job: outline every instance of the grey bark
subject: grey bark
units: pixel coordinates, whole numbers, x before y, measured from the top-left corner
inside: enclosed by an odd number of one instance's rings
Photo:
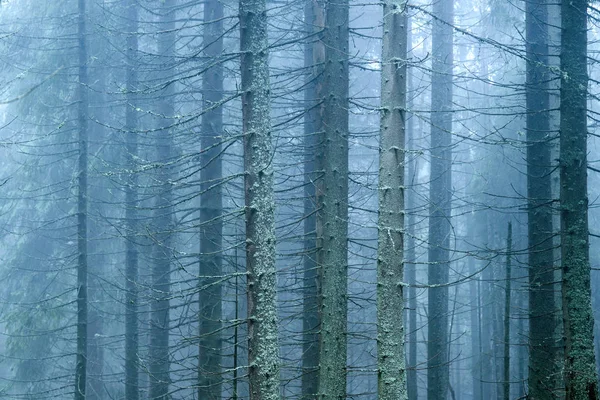
[[[479,292],[478,288],[479,282],[478,278],[474,278],[469,281],[469,293],[471,301],[470,316],[471,344],[471,361],[473,399],[482,399],[482,387],[481,358],[482,354],[481,347],[481,338],[480,334],[481,330],[480,323],[480,310],[478,298]],[[473,257],[469,257],[469,273],[476,273]]]
[[[84,400],[86,396],[86,369],[88,345],[87,331],[88,327],[88,298],[87,294],[88,270],[87,208],[88,174],[88,112],[89,102],[87,89],[88,83],[88,74],[87,65],[88,59],[86,37],[86,0],[78,0],[78,84],[77,88],[78,98],[78,162],[77,181],[78,185],[77,208],[77,245],[78,253],[77,276],[77,335],[75,381],[75,400]]]
[[[408,343],[407,386],[409,399],[418,400],[417,373],[417,306],[416,273],[417,269],[415,231],[416,220],[415,215],[415,191],[417,187],[417,165],[416,156],[412,153],[406,162],[407,166],[407,176],[409,180],[407,186],[405,207],[406,215],[406,261],[405,268],[406,280],[409,285],[408,290],[408,327],[409,331],[407,337]],[[415,150],[416,136],[414,127],[416,116],[409,115],[406,122],[407,151]],[[408,112],[410,113],[413,108],[414,97],[413,92],[413,76],[412,69],[407,69],[407,78]],[[412,46],[411,19],[407,17],[407,53]]]
[[[322,41],[322,37],[324,26],[324,11],[322,3],[318,0],[306,0],[304,14],[306,30],[310,36],[305,46],[304,57],[304,65],[310,72],[306,77],[304,96],[306,112],[304,120],[304,219],[303,296],[303,306],[302,399],[315,399],[318,392],[319,334],[320,324],[318,282],[319,277],[316,258],[317,254],[317,239],[316,235],[317,219],[321,214],[317,214],[317,187],[320,180],[319,161],[323,158],[319,156],[321,143],[319,139],[324,129],[322,115],[323,104],[320,100],[323,75],[324,49]]]
[[[266,0],[240,0],[239,6],[241,37],[241,49],[242,103],[244,144],[246,239],[246,257],[248,300],[248,348],[250,400],[272,400],[279,399],[279,368],[278,325],[276,295],[275,236],[274,214],[273,147],[271,132],[270,109],[270,85],[269,80]]]
[[[202,131],[200,161],[201,167],[200,248],[199,311],[200,309],[199,335],[198,399],[213,400],[222,399],[222,372],[221,368],[222,346],[222,286],[221,282],[222,270],[222,238],[223,232],[222,207],[222,166],[223,110],[220,104],[223,100],[223,64],[219,61],[223,48],[223,4],[218,0],[209,0],[204,4],[204,27],[203,40],[205,47],[204,52],[207,62],[214,64],[203,73],[202,93],[203,101]]]
[[[126,175],[125,202],[126,244],[125,242],[126,285],[125,348],[125,400],[139,400],[139,375],[138,371],[139,361],[138,300],[138,249],[136,244],[138,232],[138,198],[137,193],[138,187],[137,168],[138,150],[137,129],[138,121],[135,108],[138,79],[137,69],[138,43],[137,33],[138,27],[138,8],[137,0],[124,0],[126,22],[126,88],[125,141],[126,151],[125,155]]]
[[[349,32],[349,7],[348,0],[331,0],[326,2],[324,41],[325,52],[324,75],[322,92],[324,105],[323,109],[324,133],[322,140],[322,155],[321,162],[323,177],[321,181],[319,211],[321,222],[317,226],[317,235],[319,242],[318,264],[321,280],[320,312],[321,318],[319,361],[319,399],[346,399],[347,328],[348,224],[348,95],[349,75],[348,54]]]
[[[451,205],[452,189],[451,185],[452,127],[452,100],[453,32],[451,25],[453,21],[453,0],[440,0],[433,3],[433,12],[436,17],[433,21],[432,36],[431,150],[430,195],[429,221],[428,279],[429,285],[443,285],[428,290],[428,334],[427,391],[429,400],[446,400],[449,386],[448,325],[448,288],[444,284],[449,280],[449,261]]]
[[[379,161],[379,190],[377,277],[377,344],[378,366],[378,400],[399,400],[408,399],[404,345],[405,340],[403,314],[404,306],[403,288],[404,252],[404,194],[405,136],[407,72],[407,2],[385,1],[383,5],[383,32]]]
[[[555,318],[553,255],[553,231],[551,201],[551,147],[549,81],[548,8],[545,0],[526,1],[526,50],[527,54],[526,79],[526,101],[527,113],[526,122],[527,144],[528,229],[529,271],[529,319],[530,323],[529,344],[529,371],[528,386],[530,399],[548,399],[556,388],[556,378],[560,372],[555,361],[555,343],[554,338]]]
[[[562,24],[561,60],[560,147],[560,164],[561,240],[563,315],[565,335],[565,384],[567,400],[599,399],[598,385],[593,344],[593,318],[591,306],[587,182],[587,91],[588,85],[587,62],[587,0],[563,0],[561,8]]]
[[[158,114],[162,119],[158,122],[156,144],[156,152],[159,165],[156,172],[157,192],[153,219],[155,228],[153,233],[154,247],[154,258],[152,268],[152,275],[150,323],[150,345],[148,367],[150,377],[149,398],[155,400],[165,400],[169,399],[170,369],[169,361],[170,290],[170,281],[173,233],[173,208],[172,201],[173,197],[171,179],[171,167],[169,163],[172,156],[172,136],[171,119],[174,114],[174,107],[173,100],[174,88],[172,82],[161,89],[157,102]],[[175,0],[163,0],[159,11],[160,31],[158,39],[158,54],[160,58],[161,71],[158,75],[164,84],[173,72],[172,62],[175,39],[175,17],[174,12]]]

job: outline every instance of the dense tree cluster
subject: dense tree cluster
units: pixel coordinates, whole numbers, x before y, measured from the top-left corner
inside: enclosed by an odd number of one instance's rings
[[[358,2],[347,0],[70,0],[66,1],[0,0],[0,194],[0,399],[163,400],[379,399],[383,400],[528,399],[599,400],[600,303],[598,186],[599,182],[598,88],[599,10],[588,0],[504,2],[500,0],[459,0]]]

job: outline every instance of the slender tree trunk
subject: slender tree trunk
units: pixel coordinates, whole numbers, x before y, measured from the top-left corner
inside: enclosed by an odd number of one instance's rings
[[[512,225],[509,221],[508,226],[506,259],[506,272],[505,295],[504,322],[504,360],[503,364],[504,368],[503,375],[503,396],[504,400],[509,400],[510,396],[510,329],[511,307],[511,278],[512,236]]]
[[[598,385],[593,344],[593,319],[591,307],[587,185],[587,90],[588,86],[587,63],[587,0],[562,0],[561,12],[562,18],[561,68],[560,141],[560,150],[561,252],[563,279],[562,283],[564,328],[565,332],[565,383],[567,400],[599,399]]]
[[[319,399],[336,400],[346,398],[347,328],[348,224],[348,110],[349,76],[348,53],[349,31],[349,7],[348,0],[327,0],[326,5],[325,29],[323,38],[325,50],[324,79],[322,90],[324,106],[323,110],[324,134],[322,141],[322,169],[323,177],[320,183],[322,201],[319,205],[321,224],[316,226],[319,243],[318,265],[321,279],[320,311],[321,319],[319,362]]]
[[[87,64],[88,60],[86,40],[86,0],[78,0],[78,59],[79,63],[78,78],[78,152],[78,172],[77,227],[78,262],[77,273],[77,332],[75,386],[75,400],[86,400],[86,369],[88,345],[87,331],[88,319],[88,295],[87,291],[88,271],[88,256],[87,219],[88,139],[88,108],[89,104],[87,88],[88,84],[88,75]]]
[[[477,278],[472,278],[469,282],[469,294],[471,307],[470,312],[471,346],[471,362],[473,399],[482,399],[482,385],[481,362],[481,347],[479,306],[478,295],[478,286],[479,282]],[[473,257],[469,257],[469,273],[472,274],[476,272],[474,264]]]
[[[417,164],[416,157],[414,154],[409,156],[407,162],[407,176],[410,181],[406,186],[410,189],[406,192],[406,201],[405,205],[407,218],[406,219],[406,257],[407,263],[405,268],[407,284],[412,285],[408,289],[408,320],[409,324],[408,341],[408,359],[407,378],[408,398],[411,400],[418,400],[417,373],[417,308],[416,275],[417,269],[415,231],[415,191],[417,187]],[[416,138],[414,126],[415,116],[410,114],[407,119],[407,144],[408,152],[415,149]],[[409,113],[414,108],[413,81],[413,74],[411,69],[407,69],[407,100]],[[407,55],[409,54],[408,50],[412,47],[411,19],[407,17]]]
[[[138,150],[137,129],[138,121],[135,108],[138,79],[137,73],[138,41],[137,35],[138,25],[138,8],[137,0],[125,0],[125,14],[127,22],[126,53],[126,104],[125,125],[126,144],[125,164],[128,172],[125,193],[126,252],[126,309],[125,332],[125,400],[138,400],[140,391],[138,370],[139,362],[138,299],[138,251],[137,247],[138,223],[137,209],[138,205],[138,199],[137,192],[138,188],[137,169]]]
[[[215,64],[204,72],[202,85],[203,105],[201,149],[200,161],[201,165],[200,255],[199,308],[200,312],[199,337],[198,399],[211,400],[220,400],[222,395],[222,372],[221,368],[222,346],[221,328],[222,312],[222,286],[220,282],[222,274],[222,240],[223,230],[222,209],[222,141],[223,113],[220,104],[223,100],[223,66],[219,59],[223,50],[223,4],[218,0],[210,0],[204,4],[204,34],[203,41],[207,46],[204,52],[207,62]]]
[[[172,138],[171,119],[174,114],[173,96],[174,92],[173,84],[168,84],[161,90],[157,101],[158,113],[163,119],[159,121],[156,143],[157,158],[159,165],[156,176],[158,188],[155,205],[154,216],[154,221],[156,229],[154,233],[154,259],[152,269],[152,277],[150,342],[149,369],[150,379],[149,398],[155,400],[168,400],[170,377],[169,355],[170,295],[170,277],[171,269],[173,225],[172,217],[173,211],[172,201],[173,197],[171,181],[171,168],[169,164],[172,156]],[[172,72],[175,19],[174,10],[175,0],[162,0],[160,11],[160,33],[158,39],[158,52],[160,59],[161,71],[159,75],[163,83],[169,79]]]
[[[377,328],[378,380],[378,400],[408,400],[404,346],[405,339],[403,315],[404,306],[403,287],[398,283],[403,279],[404,259],[404,195],[405,139],[407,51],[407,2],[386,1],[383,5],[383,32],[381,102],[379,164],[379,203],[377,277]]]
[[[310,72],[306,77],[304,96],[306,112],[304,120],[304,196],[304,229],[303,290],[303,315],[302,398],[307,400],[316,398],[318,392],[319,330],[320,324],[318,282],[319,277],[316,258],[317,252],[317,225],[322,226],[321,222],[317,223],[317,218],[322,216],[317,213],[317,187],[320,177],[318,161],[323,158],[319,156],[321,143],[319,139],[324,129],[322,117],[323,113],[322,109],[323,104],[320,100],[322,86],[324,55],[325,51],[323,46],[322,37],[324,26],[324,10],[320,0],[306,0],[304,10],[306,29],[311,36],[305,46],[304,58],[304,65]]]
[[[276,290],[274,201],[274,188],[272,160],[274,151],[271,135],[270,106],[270,85],[269,80],[266,0],[240,0],[239,5],[241,36],[241,60],[245,180],[246,246],[246,257],[248,296],[248,343],[250,400],[272,400],[279,399],[279,359]]]
[[[436,17],[433,21],[432,43],[431,148],[430,199],[428,269],[429,285],[443,285],[428,289],[428,363],[427,386],[428,400],[443,400],[447,398],[449,379],[448,332],[448,289],[445,285],[449,278],[449,255],[451,224],[451,203],[452,189],[451,185],[452,105],[453,32],[451,24],[453,23],[453,0],[440,0],[433,3],[433,12]]]
[[[548,60],[548,19],[547,4],[545,0],[526,1],[527,68],[526,79],[526,96],[527,116],[526,120],[527,140],[528,231],[529,267],[529,308],[530,312],[529,357],[529,396],[533,399],[548,399],[556,388],[555,380],[559,372],[555,368],[554,317],[555,306],[554,302],[553,241],[552,211],[551,207],[550,112]]]

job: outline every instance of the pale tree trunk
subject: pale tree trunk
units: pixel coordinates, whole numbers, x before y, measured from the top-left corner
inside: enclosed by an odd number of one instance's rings
[[[408,304],[408,333],[407,337],[408,345],[407,385],[409,399],[418,400],[417,373],[417,304],[416,278],[417,264],[416,255],[415,226],[416,222],[415,215],[415,192],[418,185],[416,181],[417,175],[417,163],[415,154],[411,154],[406,161],[406,170],[409,181],[407,185],[405,209],[407,215],[406,222],[406,245],[405,270],[406,280],[409,285],[407,298]],[[415,115],[408,115],[406,123],[407,152],[416,149]],[[407,69],[407,94],[408,112],[412,110],[414,105],[413,82],[413,76],[412,69]],[[409,55],[408,50],[412,48],[411,19],[407,17],[407,59]]]
[[[510,329],[511,307],[511,283],[512,239],[512,225],[509,221],[508,226],[507,240],[506,261],[506,271],[505,296],[504,319],[504,360],[503,365],[504,369],[503,374],[503,400],[509,400],[510,396]]]
[[[87,214],[88,158],[88,75],[87,66],[88,60],[86,38],[86,0],[78,0],[78,60],[79,64],[77,89],[78,95],[78,175],[77,180],[78,186],[77,209],[77,237],[78,253],[77,276],[77,342],[76,347],[75,400],[86,400],[86,369],[88,340],[87,336],[88,314],[88,298],[87,294],[88,266]]]
[[[200,163],[201,167],[200,248],[199,308],[200,312],[199,331],[198,394],[198,399],[211,400],[220,400],[222,393],[222,372],[221,368],[222,346],[221,328],[222,312],[222,243],[223,228],[222,211],[222,167],[223,113],[220,104],[223,100],[223,66],[219,59],[223,50],[223,4],[218,0],[209,0],[204,5],[204,26],[203,41],[206,45],[204,53],[207,63],[214,64],[204,72],[202,87],[203,107]]]
[[[317,188],[320,180],[319,165],[319,149],[321,145],[319,135],[323,130],[322,109],[323,105],[320,101],[323,75],[324,49],[322,41],[322,32],[324,28],[324,10],[322,4],[319,0],[306,0],[304,12],[306,31],[311,34],[305,46],[304,57],[304,67],[310,71],[307,75],[305,85],[304,96],[306,113],[304,119],[304,245],[303,268],[303,321],[302,384],[302,399],[315,399],[318,392],[319,332],[320,324],[318,282],[319,277],[317,265],[317,225],[323,225],[316,219],[322,215],[317,213]]]
[[[170,127],[174,113],[173,95],[174,89],[172,83],[165,86],[158,94],[157,106],[159,116],[163,118],[159,122],[156,143],[157,161],[159,165],[156,175],[157,191],[154,213],[155,230],[153,234],[154,246],[154,258],[152,268],[152,287],[151,294],[149,372],[150,378],[149,398],[155,400],[165,400],[169,399],[170,367],[169,362],[170,284],[173,232],[173,217],[171,173],[170,163],[172,155],[172,131]],[[158,74],[164,84],[170,78],[173,71],[172,63],[173,47],[175,40],[174,30],[175,26],[175,0],[162,0],[160,10],[160,30],[158,42],[159,63],[162,71]]]
[[[319,360],[319,398],[335,400],[346,399],[347,329],[348,225],[348,104],[349,67],[348,63],[349,21],[349,7],[348,0],[329,0],[326,4],[326,18],[323,39],[325,50],[324,78],[322,92],[324,105],[323,109],[324,133],[322,140],[321,164],[323,177],[319,189],[323,192],[318,194],[322,200],[319,204],[319,217],[321,221],[317,225],[317,233],[319,244],[318,264],[321,280],[320,310],[321,320]]]
[[[529,398],[534,399],[548,399],[556,388],[556,379],[560,371],[556,369],[554,336],[555,320],[553,253],[553,234],[551,192],[551,147],[549,82],[548,45],[548,7],[545,0],[526,1],[526,48],[527,54],[526,91],[527,175],[528,199],[529,317],[530,324],[529,341]]]
[[[482,356],[480,331],[481,333],[480,320],[480,310],[478,298],[479,292],[478,288],[479,282],[477,278],[472,278],[469,282],[469,294],[471,307],[470,310],[471,347],[471,362],[473,399],[482,399],[482,387],[481,358]],[[469,274],[475,274],[476,270],[473,257],[469,257]],[[470,220],[472,224],[474,221]]]
[[[126,149],[125,160],[126,168],[128,172],[125,191],[126,255],[126,291],[125,342],[125,400],[139,400],[139,376],[138,371],[139,361],[138,301],[138,251],[137,247],[138,223],[138,216],[137,212],[138,202],[137,189],[138,191],[137,166],[138,150],[137,129],[138,121],[135,108],[138,78],[137,74],[138,40],[137,36],[138,24],[138,8],[137,0],[125,0],[124,4],[127,23],[126,30],[126,87],[125,142]]]
[[[445,285],[449,278],[449,261],[451,204],[452,186],[451,188],[452,104],[453,31],[451,25],[453,21],[453,0],[440,0],[433,3],[433,12],[436,17],[433,21],[432,40],[431,147],[430,200],[428,267],[429,285],[442,285],[428,289],[428,340],[427,391],[429,400],[446,400],[449,382],[448,327],[448,289]]]
[[[405,339],[403,315],[404,305],[403,291],[404,247],[404,191],[405,139],[407,51],[407,2],[386,1],[383,5],[383,44],[382,55],[379,168],[378,256],[377,261],[377,334],[378,376],[378,400],[408,400],[404,346]]]
[[[593,342],[593,319],[591,307],[587,185],[587,91],[588,84],[587,65],[587,0],[563,0],[561,8],[562,22],[561,64],[560,145],[560,163],[561,241],[563,312],[565,336],[565,384],[567,400],[599,399]]]
[[[266,0],[240,0],[239,7],[241,38],[241,71],[244,148],[244,176],[246,231],[246,254],[248,305],[248,355],[249,369],[248,373],[250,400],[272,400],[279,399],[279,369],[278,324],[276,296],[275,237],[274,207],[273,146],[271,134],[270,107],[270,85],[269,81]]]

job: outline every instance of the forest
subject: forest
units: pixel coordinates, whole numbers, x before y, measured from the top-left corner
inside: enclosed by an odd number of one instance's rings
[[[600,7],[590,0],[107,0],[0,0],[0,399],[149,400],[600,400],[600,62]]]

